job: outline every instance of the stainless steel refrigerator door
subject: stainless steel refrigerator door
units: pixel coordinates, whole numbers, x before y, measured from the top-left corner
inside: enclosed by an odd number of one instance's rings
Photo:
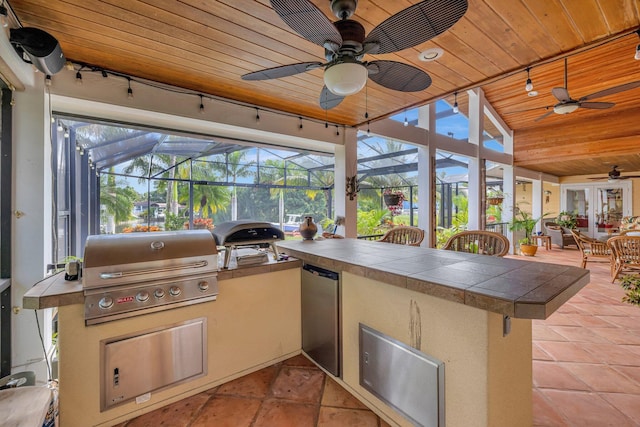
[[[338,378],[341,374],[341,360],[340,321],[340,289],[338,273],[332,273],[329,278],[316,273],[323,270],[310,266],[306,266],[302,271],[302,347],[304,352],[326,370]]]

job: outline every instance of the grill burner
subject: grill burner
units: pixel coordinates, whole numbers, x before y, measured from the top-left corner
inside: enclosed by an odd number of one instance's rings
[[[88,236],[84,254],[83,286],[85,298],[85,324],[90,325],[154,312],[217,299],[218,294],[217,273],[217,247],[209,230],[183,230],[185,231],[140,233]]]
[[[225,253],[224,268],[228,268],[232,249],[237,247],[246,246],[256,246],[266,247],[271,246],[274,255],[274,259],[278,259],[278,254],[275,241],[284,240],[284,234],[282,230],[267,222],[258,222],[250,220],[239,220],[237,221],[230,221],[219,224],[211,231],[214,237],[217,245],[226,247]]]

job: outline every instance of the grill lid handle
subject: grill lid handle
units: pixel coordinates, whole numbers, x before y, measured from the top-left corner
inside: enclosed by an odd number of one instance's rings
[[[98,276],[102,279],[112,279],[140,275],[145,275],[145,274],[162,272],[182,270],[190,268],[199,268],[208,266],[208,261],[204,260],[188,264],[182,264],[175,266],[169,266],[162,268],[135,270],[123,272],[103,272]]]

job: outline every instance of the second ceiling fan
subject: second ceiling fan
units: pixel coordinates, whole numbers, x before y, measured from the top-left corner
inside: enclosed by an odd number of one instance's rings
[[[615,164],[609,172],[607,177],[593,177],[588,179],[598,180],[605,179],[606,179],[610,182],[618,180],[633,178],[640,178],[640,175],[621,175],[621,173],[617,168],[619,167]]]
[[[600,98],[636,88],[640,87],[640,81],[636,81],[616,86],[593,93],[582,97],[578,99],[573,99],[570,95],[568,90],[567,73],[567,59],[565,56],[564,61],[564,87],[556,87],[552,89],[552,94],[559,102],[553,106],[543,107],[551,110],[534,120],[535,121],[541,120],[552,114],[568,114],[573,112],[579,108],[596,109],[607,109],[615,106],[615,103],[609,102],[590,102],[590,100]]]
[[[324,69],[324,84],[319,101],[321,108],[326,110],[336,107],[345,97],[356,93],[364,87],[368,78],[386,88],[404,92],[412,92],[424,90],[431,85],[431,77],[424,71],[411,65],[390,60],[363,61],[364,54],[383,54],[395,52],[416,46],[427,41],[449,29],[467,12],[468,0],[428,0],[417,3],[391,16],[374,28],[365,37],[365,30],[362,24],[349,18],[356,12],[357,0],[329,0],[332,13],[340,20],[332,23],[319,8],[308,0],[270,0],[271,6],[285,23],[304,38],[325,48],[325,62],[306,62],[281,66],[248,73],[242,76],[242,80],[264,80],[282,78],[321,68]]]

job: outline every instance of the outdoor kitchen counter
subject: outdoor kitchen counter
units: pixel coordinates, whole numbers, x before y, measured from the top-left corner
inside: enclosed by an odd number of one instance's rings
[[[375,349],[363,354],[360,345],[360,331],[363,325],[444,363],[444,387],[437,397],[415,390],[425,399],[419,408],[431,408],[444,401],[444,415],[447,427],[508,427],[533,425],[532,366],[532,319],[545,319],[589,282],[589,271],[579,268],[441,250],[351,239],[329,239],[317,241],[278,241],[278,250],[313,265],[340,272],[340,335],[342,339],[342,377],[335,380],[393,425],[408,426],[413,425],[394,410],[367,387],[377,387],[378,380],[368,383],[360,377],[364,364],[377,371],[373,378],[398,379],[395,386],[421,374],[414,364],[385,362],[389,350]],[[405,404],[403,398],[387,393],[397,408]],[[421,377],[415,383],[430,384],[428,379]]]
[[[462,304],[516,318],[529,319],[546,319],[590,281],[589,270],[576,267],[534,262],[426,248],[408,246],[353,239],[327,239],[316,241],[282,241],[277,244],[280,251],[308,263],[336,271],[346,272],[410,290],[423,293]]]
[[[26,292],[23,298],[23,309],[43,309],[76,304],[84,304],[84,295],[82,285],[80,281],[65,281],[63,272],[46,278],[36,284]],[[268,263],[249,266],[244,266],[232,269],[224,269],[219,271],[217,277],[219,281],[235,278],[257,275],[272,272],[288,269],[292,269],[301,267],[301,261],[293,258],[281,261],[275,261],[270,254]]]

